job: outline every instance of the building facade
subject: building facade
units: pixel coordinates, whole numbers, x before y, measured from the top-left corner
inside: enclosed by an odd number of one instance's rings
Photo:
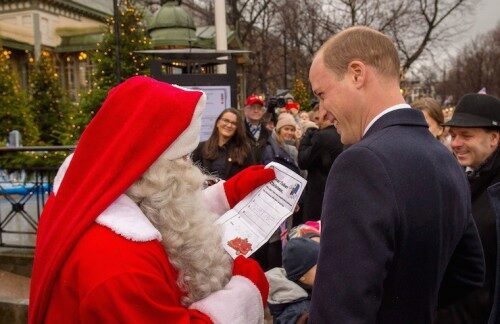
[[[30,69],[43,50],[52,53],[58,70],[62,85],[74,101],[78,101],[78,95],[92,87],[92,72],[94,68],[91,58],[107,27],[106,22],[113,14],[113,0],[3,0],[0,4],[0,34],[1,44],[18,72],[21,84],[27,88]],[[144,12],[144,21],[155,49],[180,48],[215,48],[215,26],[196,26],[188,10],[178,1],[142,0],[137,3]],[[242,49],[241,42],[235,37],[235,33],[228,29],[228,48],[233,49]],[[245,93],[244,88],[245,82],[242,68],[238,68],[239,93]],[[236,58],[240,67],[247,63],[249,57],[242,55]]]

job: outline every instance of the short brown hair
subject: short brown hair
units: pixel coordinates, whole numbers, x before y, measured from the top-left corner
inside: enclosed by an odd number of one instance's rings
[[[323,44],[322,48],[323,52],[323,58],[325,66],[330,69],[341,78],[347,70],[349,63],[355,60],[359,60],[368,65],[375,67],[379,73],[399,79],[400,73],[400,63],[398,53],[393,43],[390,38],[380,32],[365,26],[355,26],[347,29],[333,36]]]
[[[444,123],[444,116],[442,111],[441,106],[435,99],[429,97],[425,97],[419,99],[412,103],[412,107],[421,111],[426,111],[431,118],[433,119],[440,125]]]

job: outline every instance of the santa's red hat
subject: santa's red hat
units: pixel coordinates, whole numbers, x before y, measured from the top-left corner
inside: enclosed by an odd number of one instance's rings
[[[63,180],[58,189],[57,194],[50,197],[41,216],[38,228],[34,263],[31,285],[29,309],[29,323],[43,322],[53,286],[62,266],[81,236],[102,212],[135,182],[161,154],[170,159],[180,158],[192,152],[198,144],[202,113],[205,105],[206,97],[202,92],[178,87],[146,77],[139,76],[129,79],[111,90],[104,103],[83,134],[78,144]]]

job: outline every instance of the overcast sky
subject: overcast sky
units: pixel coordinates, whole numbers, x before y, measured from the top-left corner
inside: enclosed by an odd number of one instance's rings
[[[471,16],[471,28],[461,36],[460,35],[459,40],[456,44],[460,47],[469,42],[479,35],[487,32],[493,29],[500,21],[500,0],[481,0],[477,5],[475,14]]]

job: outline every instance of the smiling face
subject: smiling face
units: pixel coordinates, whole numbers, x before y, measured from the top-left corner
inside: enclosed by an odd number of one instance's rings
[[[485,162],[488,157],[495,151],[498,146],[499,140],[499,131],[490,131],[480,128],[469,128],[451,127],[449,132],[452,139],[451,146],[455,155],[462,166],[466,166],[475,169]]]
[[[217,128],[219,133],[219,137],[221,137],[225,139],[229,139],[230,138],[235,134],[237,126],[237,116],[234,114],[230,112],[226,112],[221,116],[217,122]]]
[[[280,135],[281,140],[285,141],[294,140],[295,138],[295,134],[296,128],[292,126],[287,125],[282,127],[281,127],[278,132],[279,137]]]
[[[246,106],[244,108],[244,113],[247,120],[251,123],[256,124],[260,122],[265,112],[265,108],[261,105],[257,104],[252,104],[254,105]]]
[[[320,114],[324,114],[326,119],[330,120],[335,126],[341,137],[342,144],[353,144],[359,141],[363,134],[363,119],[361,114],[362,110],[357,108],[357,101],[358,96],[353,85],[350,81],[351,78],[349,69],[341,79],[331,70],[326,67],[323,61],[323,54],[321,51],[314,59],[310,69],[309,76],[310,81],[313,91],[319,100]]]

